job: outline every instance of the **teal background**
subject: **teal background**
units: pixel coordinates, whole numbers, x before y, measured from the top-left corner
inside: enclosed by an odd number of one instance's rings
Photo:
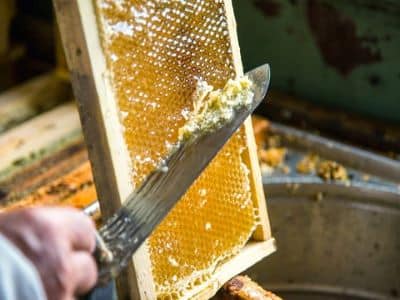
[[[400,0],[232,0],[238,25],[238,31],[245,69],[249,69],[266,62],[271,63],[272,75],[272,88],[288,92],[302,99],[326,106],[339,108],[386,121],[400,123]],[[327,25],[328,27],[325,38],[330,41],[336,60],[348,62],[354,60],[354,53],[346,53],[346,49],[354,49],[354,44],[373,55],[379,54],[380,60],[359,64],[344,74],[334,65],[327,63],[318,44],[310,25],[309,12],[311,6],[323,11],[314,18],[322,33]],[[20,13],[48,21],[51,25],[52,11],[51,0],[32,1],[28,0],[17,0]],[[354,29],[353,37],[349,32],[349,26]]]
[[[400,123],[400,1],[342,0],[316,0],[312,1],[302,0],[233,0],[238,26],[238,31],[245,70],[266,62],[271,63],[272,75],[272,88],[289,92],[306,100],[327,106],[336,107],[393,122]],[[354,26],[357,41],[364,50],[380,56],[380,60],[358,65],[345,75],[340,72],[338,68],[327,63],[322,54],[311,29],[308,14],[311,4],[327,11],[334,11],[338,19],[338,25],[327,33],[337,51],[338,59],[352,59],[346,52],[349,41],[353,42],[345,29],[340,23]],[[318,21],[323,27],[332,14],[321,14]]]

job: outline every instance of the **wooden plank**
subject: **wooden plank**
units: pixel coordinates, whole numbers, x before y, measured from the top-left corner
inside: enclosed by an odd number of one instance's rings
[[[74,103],[69,102],[34,118],[8,131],[0,136],[0,180],[10,176],[27,165],[42,158],[48,154],[53,153],[61,148],[82,138],[79,118]]]
[[[276,250],[276,244],[275,239],[271,238],[266,241],[260,242],[249,242],[242,250],[239,254],[230,259],[224,263],[223,267],[217,269],[212,279],[206,287],[202,288],[201,292],[192,296],[190,299],[208,299],[214,296],[220,287],[233,277],[238,274],[246,270],[250,265],[254,265],[266,256],[270,255],[272,253]]]
[[[56,21],[54,20],[55,48],[56,66],[56,70],[57,74],[61,77],[69,80],[69,74],[68,67],[63,47],[59,30]]]
[[[103,213],[107,216],[113,213],[121,204],[121,199],[125,199],[132,191],[132,187],[127,186],[130,177],[129,162],[122,162],[120,158],[128,156],[124,153],[121,153],[121,149],[125,149],[122,134],[118,119],[117,107],[114,101],[108,101],[112,96],[112,92],[105,74],[107,70],[98,35],[94,9],[91,1],[76,0],[72,1],[64,0],[55,0],[54,5],[61,34],[73,85],[79,105],[80,115],[90,159],[99,163],[94,163],[94,173],[96,184],[99,194]],[[87,125],[88,121],[94,126],[89,129]],[[103,198],[108,200],[102,201]]]
[[[0,206],[6,206],[19,201],[24,197],[40,187],[47,184],[56,178],[60,177],[82,164],[87,162],[87,152],[83,140],[79,140],[53,154],[26,165],[21,169],[11,176],[3,178],[0,182]]]
[[[0,206],[0,211],[16,209],[15,208],[39,205],[58,205],[73,206],[81,209],[87,206],[97,198],[92,176],[90,164],[87,160],[66,174],[60,177],[58,177],[37,189],[25,197],[16,202],[4,206]]]
[[[62,102],[72,99],[72,90],[69,82],[57,76],[55,72],[51,72],[38,76],[26,82],[8,90],[0,94],[0,133],[42,112],[50,109]]]

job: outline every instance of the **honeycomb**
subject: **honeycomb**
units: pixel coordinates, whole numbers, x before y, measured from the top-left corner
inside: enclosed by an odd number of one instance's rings
[[[119,111],[125,141],[132,163],[132,181],[135,187],[166,157],[170,148],[178,139],[178,132],[185,122],[185,116],[193,110],[193,94],[199,81],[205,82],[217,89],[222,88],[229,79],[237,77],[234,66],[224,0],[94,0],[100,32],[100,38],[109,71],[109,78]],[[193,290],[210,279],[217,268],[227,259],[238,253],[250,238],[258,221],[255,205],[251,196],[249,166],[244,163],[243,156],[247,149],[245,133],[243,127],[231,139],[147,241],[150,255],[152,275],[158,299],[182,299],[191,297]]]

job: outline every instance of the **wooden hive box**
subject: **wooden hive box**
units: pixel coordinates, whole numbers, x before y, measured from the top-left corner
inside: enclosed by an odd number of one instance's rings
[[[158,165],[168,152],[168,145],[176,142],[179,128],[185,123],[184,113],[192,109],[191,97],[199,80],[203,80],[217,88],[223,87],[227,80],[243,74],[231,1],[213,0],[170,1],[156,0],[94,0],[54,0],[56,13],[79,110],[103,216],[110,216],[150,171]],[[229,142],[136,254],[125,275],[118,281],[120,297],[136,299],[202,299],[211,297],[224,282],[274,251],[275,245],[271,235],[251,124],[249,119]]]

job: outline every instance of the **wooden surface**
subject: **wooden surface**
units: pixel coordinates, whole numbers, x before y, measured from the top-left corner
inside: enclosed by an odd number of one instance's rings
[[[87,154],[82,138],[70,145],[66,145],[56,152],[35,161],[28,162],[13,173],[0,177],[0,207],[7,207],[16,205],[20,206],[21,199],[29,195],[34,192],[39,188],[62,176],[87,162]],[[87,168],[88,173],[86,177],[91,177],[91,169]],[[43,204],[39,199],[31,204]],[[84,182],[79,182],[79,186],[84,185]],[[93,197],[91,201],[96,200]],[[0,172],[5,171],[0,169]]]
[[[125,199],[133,189],[129,186],[129,161],[123,161],[127,155],[120,150],[125,148],[122,137],[122,133],[119,123],[116,105],[114,101],[109,101],[112,94],[106,75],[106,66],[99,42],[96,24],[96,19],[91,1],[76,0],[72,1],[55,0],[54,4],[58,22],[69,67],[75,95],[77,99],[80,116],[90,159],[93,165],[95,179],[103,214],[108,217],[121,205],[121,199]]]
[[[69,82],[57,76],[55,72],[51,72],[35,77],[24,83],[5,91],[0,94],[0,133],[40,113],[48,110],[61,103],[72,99],[72,91]]]
[[[60,106],[9,130],[0,136],[0,154],[1,158],[0,163],[0,178],[10,175],[28,162],[36,160],[51,152],[58,150],[63,145],[80,138],[81,132],[79,120],[74,103],[71,102]]]
[[[70,83],[60,78],[54,71],[32,79],[9,90],[0,94],[0,133],[0,151],[1,155],[0,166],[0,210],[17,208],[22,206],[37,205],[72,205],[78,207],[83,207],[96,200],[96,194],[81,130],[78,114],[74,103],[70,101],[64,104],[61,103],[71,98]],[[49,109],[58,104],[56,108]]]

